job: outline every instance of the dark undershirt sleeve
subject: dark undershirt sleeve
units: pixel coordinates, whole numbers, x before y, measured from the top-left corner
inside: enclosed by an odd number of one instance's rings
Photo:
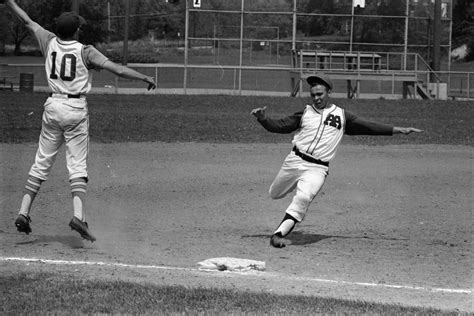
[[[346,125],[345,134],[350,135],[393,135],[393,125],[369,121],[359,118],[351,112],[345,111],[346,121]]]
[[[277,133],[290,133],[295,131],[300,128],[301,118],[303,113],[302,111],[293,114],[289,116],[283,118],[277,119],[268,118],[258,119],[258,121],[264,128],[270,132]]]

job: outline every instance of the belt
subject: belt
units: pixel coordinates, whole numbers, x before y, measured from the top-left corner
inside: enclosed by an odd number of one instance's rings
[[[295,145],[292,150],[295,154],[300,157],[304,160],[308,162],[309,162],[322,165],[327,167],[329,166],[329,162],[327,162],[314,158],[303,153],[299,151],[299,150]]]
[[[67,98],[77,98],[77,99],[82,97],[84,95],[78,94],[64,94],[54,93],[50,93],[50,97]]]

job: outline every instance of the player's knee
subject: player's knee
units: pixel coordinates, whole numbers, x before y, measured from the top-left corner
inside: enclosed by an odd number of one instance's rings
[[[279,199],[283,198],[286,194],[272,189],[271,187],[269,191],[269,196],[273,199]]]

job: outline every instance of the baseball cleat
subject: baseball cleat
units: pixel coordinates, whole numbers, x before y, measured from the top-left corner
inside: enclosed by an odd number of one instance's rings
[[[276,235],[272,235],[270,241],[270,245],[276,248],[282,248],[286,246],[286,244],[285,239]]]
[[[81,236],[83,238],[92,242],[94,242],[96,239],[89,231],[87,222],[84,222],[75,217],[72,217],[74,218],[70,221],[69,225],[71,229],[77,231]]]
[[[16,226],[18,231],[21,232],[28,234],[32,232],[30,225],[31,220],[29,216],[25,216],[21,214],[20,214],[15,221],[15,226]]]

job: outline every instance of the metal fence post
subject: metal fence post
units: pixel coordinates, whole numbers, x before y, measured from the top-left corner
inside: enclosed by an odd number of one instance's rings
[[[186,96],[187,92],[187,80],[188,60],[188,55],[189,43],[188,45],[189,37],[189,0],[184,0],[186,1],[185,18],[185,41],[184,62],[184,68],[183,83],[183,87],[184,93]]]
[[[243,34],[244,26],[243,28],[244,22],[244,4],[245,0],[241,0],[241,16],[240,33],[240,37],[239,66],[239,74],[238,83],[239,91],[239,95],[241,95],[242,91],[242,73],[243,53]]]

